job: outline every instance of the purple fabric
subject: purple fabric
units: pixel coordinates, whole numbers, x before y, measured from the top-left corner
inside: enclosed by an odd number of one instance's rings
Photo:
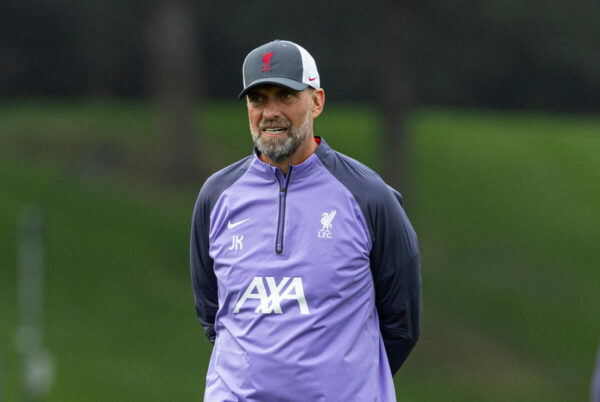
[[[278,222],[282,213],[279,207],[280,188],[275,169],[254,157],[248,170],[221,194],[210,214],[209,251],[217,281],[219,309],[215,321],[216,340],[208,371],[205,401],[396,401],[393,381],[380,331],[370,261],[371,239],[361,209],[349,191],[325,169],[318,157],[314,154],[303,163],[294,167],[290,174],[286,197],[284,222]],[[281,255],[275,252],[278,223],[283,225]]]
[[[599,347],[596,366],[594,375],[592,380],[591,393],[591,401],[594,402],[600,402],[600,349]]]

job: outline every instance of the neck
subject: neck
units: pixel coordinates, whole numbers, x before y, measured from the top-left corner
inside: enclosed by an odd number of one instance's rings
[[[307,138],[297,150],[294,154],[287,158],[279,162],[275,162],[271,160],[263,154],[259,152],[258,158],[264,162],[276,167],[281,170],[284,175],[286,175],[290,165],[297,165],[303,162],[314,153],[318,146],[314,138],[314,134],[310,134]]]

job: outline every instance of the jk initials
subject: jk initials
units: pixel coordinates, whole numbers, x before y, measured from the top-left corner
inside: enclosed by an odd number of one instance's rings
[[[234,235],[232,238],[232,243],[229,249],[230,250],[239,250],[243,249],[243,246],[242,241],[244,236],[242,235]]]

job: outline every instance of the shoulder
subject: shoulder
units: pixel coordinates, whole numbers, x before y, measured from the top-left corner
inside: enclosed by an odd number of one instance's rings
[[[325,143],[319,146],[324,148],[317,150],[317,155],[327,170],[352,193],[362,208],[371,205],[393,201],[401,203],[401,195],[387,184],[384,181],[374,170],[353,158],[334,150]]]
[[[350,192],[360,208],[373,243],[386,237],[391,239],[400,231],[413,232],[403,207],[401,194],[390,186],[372,169],[360,162],[348,156],[334,150],[322,142],[317,151],[317,155],[327,170]]]
[[[204,183],[201,188],[198,196],[197,205],[201,204],[210,210],[221,195],[225,190],[233,185],[236,181],[242,177],[249,167],[253,157],[250,155],[212,174]]]

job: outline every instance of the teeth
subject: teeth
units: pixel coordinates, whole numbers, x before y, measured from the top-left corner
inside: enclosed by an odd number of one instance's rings
[[[285,131],[285,129],[283,128],[266,128],[265,131],[272,133],[279,133]]]

